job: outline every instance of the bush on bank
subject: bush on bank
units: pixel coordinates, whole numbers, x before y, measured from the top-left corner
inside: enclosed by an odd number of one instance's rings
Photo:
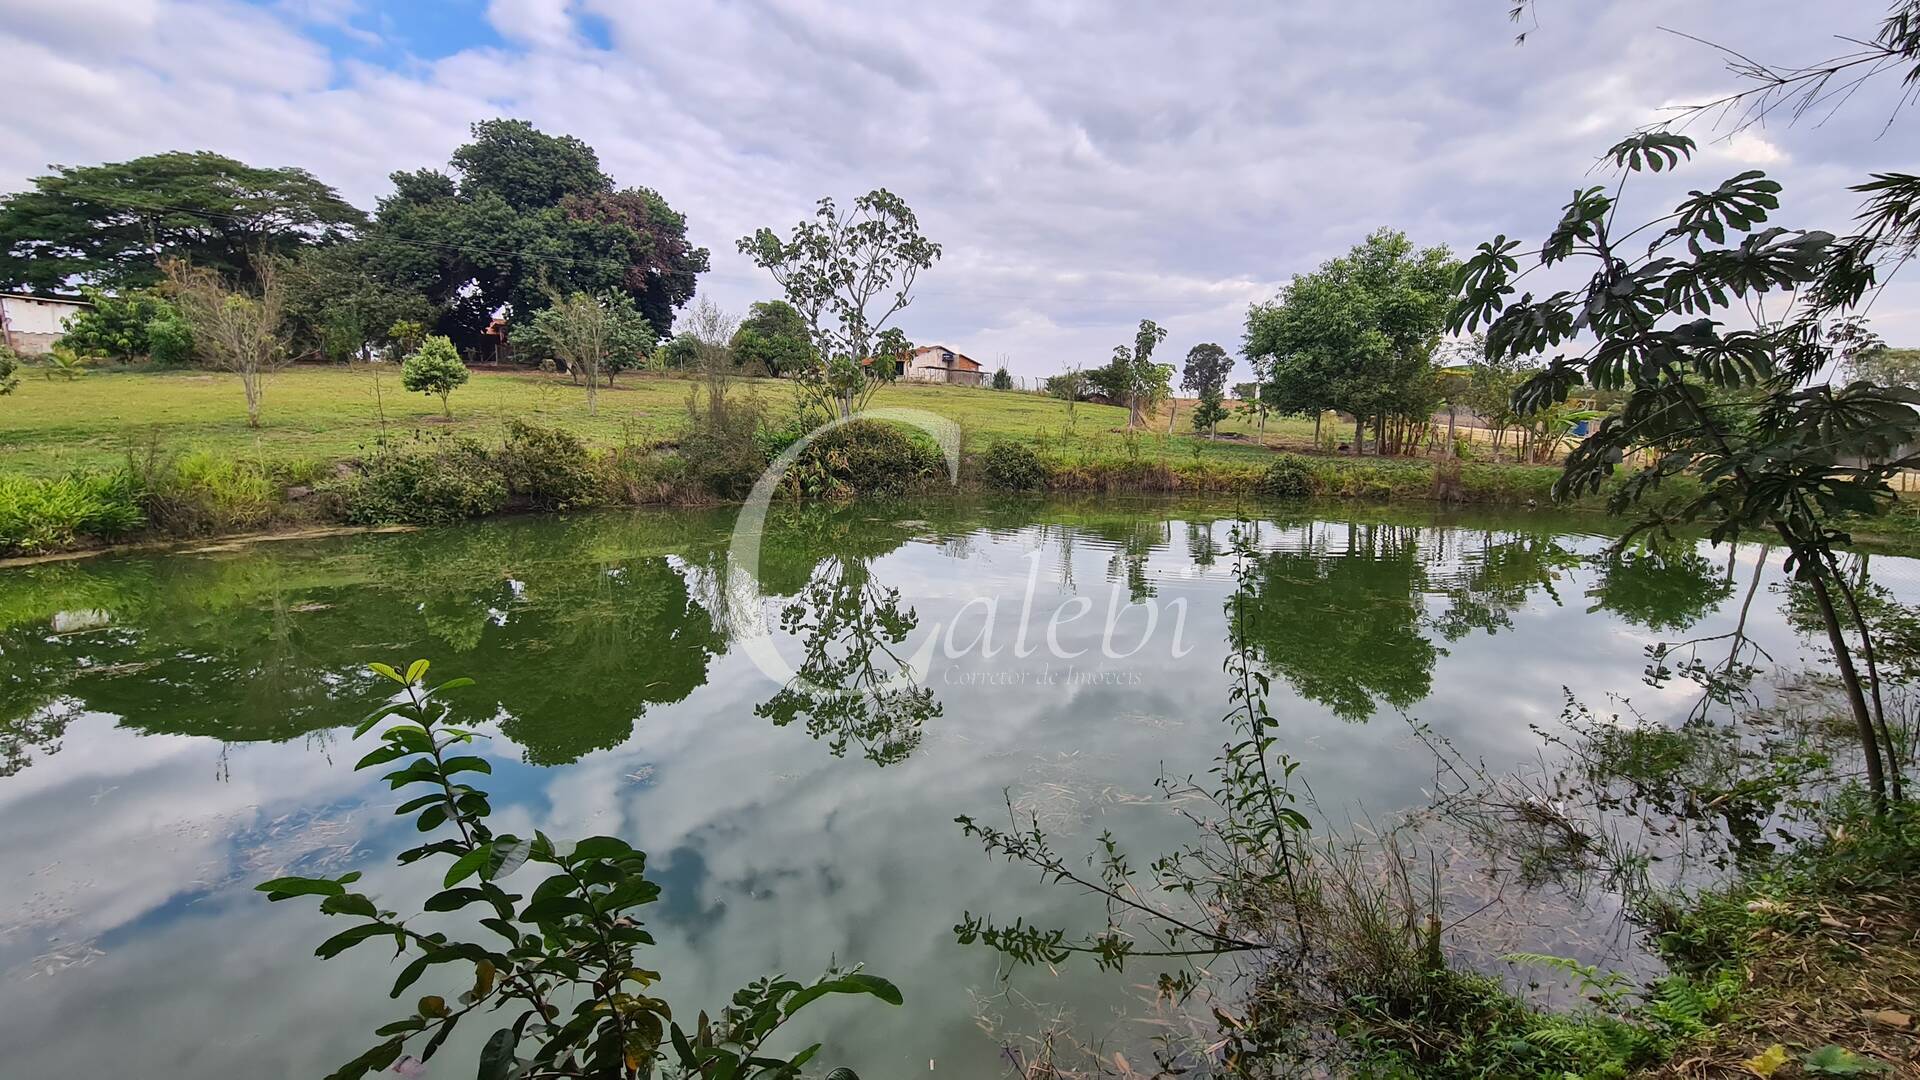
[[[327,485],[326,494],[338,505],[340,516],[350,524],[368,525],[396,523],[434,525],[495,513],[505,508],[509,492],[506,475],[495,455],[474,438],[457,437],[417,439],[375,454],[356,471]]]
[[[44,479],[0,475],[0,554],[35,554],[66,549],[86,543],[116,540],[141,528],[146,522],[138,494],[127,473],[94,473]]]
[[[767,427],[763,410],[750,398],[725,398],[719,408],[697,396],[689,402],[689,425],[674,443],[592,448],[572,433],[515,419],[497,440],[418,434],[350,463],[267,462],[198,451],[131,455],[124,470],[45,480],[0,476],[0,555],[34,554],[110,543],[134,536],[194,537],[308,523],[437,525],[508,511],[558,512],[597,506],[707,504],[744,498],[770,461],[801,438],[801,432]],[[1425,501],[1436,496],[1436,463],[1428,460],[1196,453],[1189,459],[1144,456],[1135,444],[1067,450],[1002,438],[964,456],[962,480],[975,488],[1062,493],[1207,494],[1265,499],[1314,497]],[[922,435],[891,424],[857,421],[818,436],[788,469],[779,492],[784,499],[831,500],[948,490],[941,451]],[[1466,461],[1448,468],[1448,500],[1493,505],[1547,504],[1557,468]]]
[[[845,499],[863,495],[902,496],[924,491],[945,473],[939,450],[925,439],[893,425],[857,419],[830,430],[814,439],[791,465],[783,479],[783,489],[791,496],[803,498]]]
[[[1007,491],[1029,491],[1041,488],[1046,482],[1047,472],[1037,453],[1026,443],[1003,439],[991,444],[981,458],[982,475],[989,486]]]

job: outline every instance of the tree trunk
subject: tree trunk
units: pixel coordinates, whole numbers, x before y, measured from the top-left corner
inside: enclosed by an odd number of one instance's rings
[[[256,429],[260,427],[260,401],[261,395],[258,381],[260,377],[258,371],[248,371],[242,370],[241,374],[248,415],[248,426]]]
[[[450,402],[449,391],[441,393],[443,405],[443,412],[446,419],[451,420]]]
[[[1357,412],[1354,414],[1355,430],[1353,453],[1357,456],[1364,454],[1364,417]]]
[[[1857,601],[1854,590],[1845,580],[1836,561],[1829,560],[1838,586],[1861,640],[1861,651],[1867,667],[1868,683],[1872,696],[1872,714],[1885,757],[1885,764],[1891,797],[1896,802],[1904,801],[1904,787],[1899,754],[1886,721],[1881,688],[1881,679],[1869,629]]]
[[[1456,412],[1455,407],[1450,405],[1448,414],[1449,420],[1447,435],[1446,457],[1457,457],[1457,449],[1455,420]]]
[[[1812,569],[1809,579],[1816,598],[1855,721],[1863,755],[1869,792],[1876,814],[1884,814],[1887,804],[1887,792],[1878,734],[1868,709],[1849,649],[1838,621],[1823,569],[1816,563]]]
[[[1319,448],[1321,440],[1322,421],[1324,416],[1324,410],[1316,411],[1313,441],[1315,449]],[[1265,414],[1264,409],[1261,414],[1261,435],[1264,440],[1264,430]]]

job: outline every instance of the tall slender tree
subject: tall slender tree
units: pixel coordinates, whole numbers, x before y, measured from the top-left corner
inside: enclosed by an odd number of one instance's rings
[[[1174,366],[1155,363],[1152,358],[1155,348],[1166,339],[1168,331],[1150,319],[1141,319],[1132,346],[1115,346],[1112,362],[1102,371],[1094,374],[1094,379],[1103,389],[1124,399],[1129,409],[1128,426],[1130,430],[1144,425],[1146,414],[1168,396]]]
[[[804,381],[846,418],[871,390],[869,383],[884,374],[874,369],[895,360],[907,342],[890,321],[910,304],[916,278],[941,257],[941,246],[922,235],[915,214],[903,199],[883,188],[862,195],[843,213],[831,197],[819,200],[813,220],[799,222],[787,239],[764,227],[737,242],[738,250],[771,274],[806,323],[818,358]]]
[[[1203,343],[1193,347],[1187,355],[1181,384],[1183,388],[1194,392],[1200,401],[1192,420],[1195,431],[1214,437],[1218,422],[1227,415],[1223,402],[1227,377],[1233,366],[1233,358],[1217,343]]]

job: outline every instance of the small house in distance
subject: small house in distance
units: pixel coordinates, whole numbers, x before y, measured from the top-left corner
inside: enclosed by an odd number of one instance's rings
[[[944,345],[930,345],[917,348],[908,356],[899,377],[908,381],[942,382],[960,385],[979,386],[984,381],[981,363]]]
[[[22,356],[42,355],[50,351],[54,343],[65,334],[65,321],[71,316],[89,307],[82,299],[7,293],[0,293],[0,342]]]

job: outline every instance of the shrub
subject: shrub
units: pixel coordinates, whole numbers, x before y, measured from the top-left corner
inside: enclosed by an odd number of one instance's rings
[[[497,512],[505,506],[509,494],[506,479],[478,441],[463,438],[442,442],[423,442],[386,451],[365,462],[362,472],[337,489],[347,521],[356,524],[444,524]]]
[[[579,438],[563,430],[540,427],[517,419],[510,422],[505,447],[499,465],[511,496],[524,502],[529,508],[544,511],[562,511],[590,506],[595,500],[599,483],[592,467],[589,451]]]
[[[768,455],[762,448],[761,425],[764,410],[757,397],[732,395],[725,378],[711,377],[688,394],[688,426],[680,441],[680,454],[685,472],[680,482],[693,493],[725,499],[744,498],[766,466]]]
[[[155,364],[172,367],[182,367],[192,363],[194,344],[190,326],[177,312],[169,311],[151,321],[147,326],[148,344],[148,358]]]
[[[1280,453],[1269,465],[1259,480],[1259,489],[1262,494],[1278,498],[1302,498],[1314,494],[1313,471],[1310,463],[1304,458],[1296,454]]]
[[[788,449],[805,435],[807,426],[797,422],[778,428],[761,428],[756,435],[756,441],[765,459],[770,462]]]
[[[666,368],[687,370],[697,366],[700,354],[700,341],[689,333],[681,333],[672,338],[657,354],[661,365]]]
[[[1046,470],[1036,451],[1026,443],[1009,440],[1000,440],[989,446],[982,459],[982,471],[987,483],[993,487],[1015,491],[1035,490],[1045,486],[1047,475]]]
[[[647,447],[629,445],[616,448],[592,460],[599,490],[608,498],[626,505],[642,505],[669,502],[684,491],[689,481],[685,459],[678,455],[658,453]]]
[[[87,474],[45,479],[0,474],[0,552],[11,554],[47,552],[76,546],[82,539],[111,540],[141,528],[145,522],[131,475],[125,472],[106,474]]]
[[[810,443],[786,476],[794,494],[813,497],[848,498],[858,495],[899,496],[918,490],[939,473],[942,467],[938,451],[926,443],[913,438],[897,427],[869,420],[854,420],[829,430]]]
[[[58,342],[79,356],[104,358],[123,364],[150,355],[152,327],[157,320],[178,324],[181,317],[174,306],[152,292],[136,291],[120,296],[108,294],[96,288],[85,287],[81,290],[89,304],[66,321],[66,332]]]
[[[19,366],[19,359],[12,349],[0,343],[0,396],[11,394],[19,384],[18,370]]]
[[[449,396],[455,389],[469,380],[470,373],[449,338],[437,334],[426,339],[419,348],[405,358],[401,367],[401,380],[405,390],[427,394],[436,394],[442,398],[444,414],[451,419]]]
[[[1001,365],[993,374],[990,385],[992,390],[1012,390],[1014,385],[1011,375],[1005,367]]]
[[[56,375],[62,376],[66,381],[71,382],[81,376],[88,375],[87,358],[73,351],[63,344],[57,342],[43,358],[45,378],[51,382]]]
[[[164,459],[151,450],[144,459],[130,457],[129,472],[134,476],[147,518],[161,531],[175,535],[208,535],[261,527],[269,522],[279,504],[280,485],[265,464],[199,451]]]

